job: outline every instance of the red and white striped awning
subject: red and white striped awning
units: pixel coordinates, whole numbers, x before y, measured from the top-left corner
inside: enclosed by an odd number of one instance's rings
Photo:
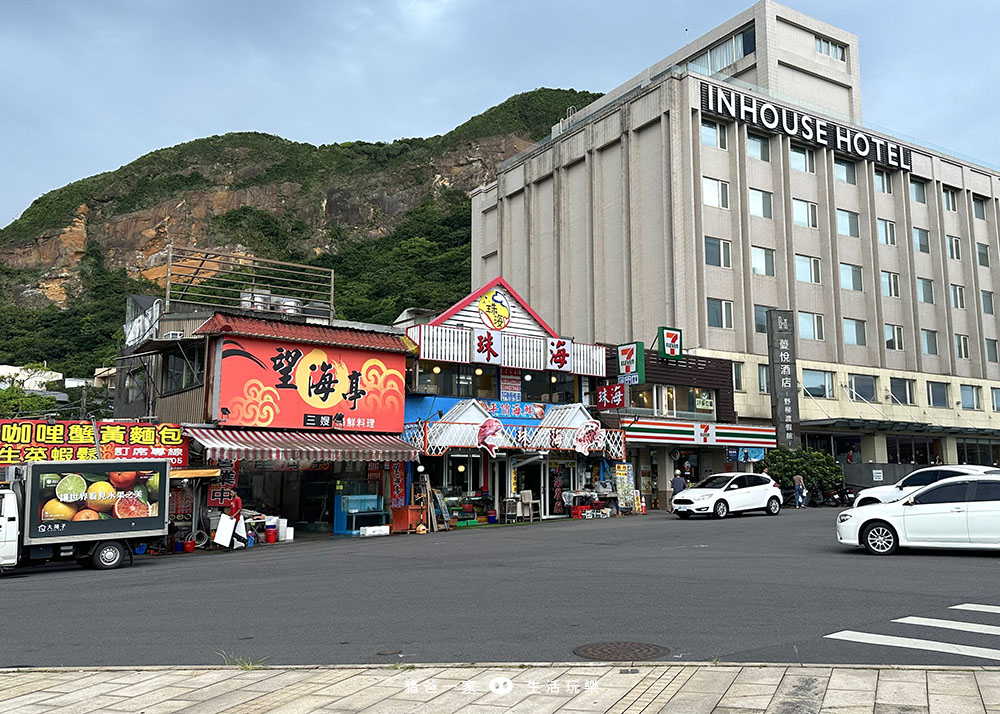
[[[185,427],[183,432],[205,446],[205,457],[211,459],[269,459],[273,460],[294,459],[308,459],[324,461],[403,461],[418,460],[419,452],[415,447],[394,436],[382,434],[368,434],[341,432],[323,432],[301,431],[288,432],[241,430]]]

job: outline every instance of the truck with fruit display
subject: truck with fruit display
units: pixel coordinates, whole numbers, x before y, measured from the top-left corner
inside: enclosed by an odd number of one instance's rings
[[[16,466],[0,469],[0,572],[14,567],[63,560],[74,560],[83,567],[112,569],[131,561],[136,548],[166,537],[168,528],[167,499],[170,466],[168,460],[143,460],[139,461],[93,461],[37,462]]]

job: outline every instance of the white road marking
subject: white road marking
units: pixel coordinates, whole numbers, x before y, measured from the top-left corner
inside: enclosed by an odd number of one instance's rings
[[[945,642],[912,638],[883,635],[847,630],[824,636],[826,638],[869,644],[929,651],[1000,661],[1000,649],[995,649],[962,645]]]
[[[918,617],[906,617],[893,620],[898,623],[917,625],[984,634],[993,635],[1000,635],[1000,626],[986,625],[961,621],[946,620],[942,619]]]
[[[973,611],[995,614],[1000,614],[1000,606],[966,603],[952,606],[948,609],[953,609]]]

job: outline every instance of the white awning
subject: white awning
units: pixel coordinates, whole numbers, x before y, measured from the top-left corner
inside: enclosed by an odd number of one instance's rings
[[[183,432],[205,446],[206,459],[303,459],[341,461],[409,461],[418,459],[419,451],[411,445],[394,436],[383,434],[368,434],[341,432],[279,431],[239,430],[185,427]]]

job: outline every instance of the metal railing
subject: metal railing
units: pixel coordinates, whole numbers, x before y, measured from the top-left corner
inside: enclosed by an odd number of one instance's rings
[[[257,258],[252,256],[228,253],[171,245],[168,249],[164,312],[179,311],[179,305],[189,305],[275,314],[304,316],[309,321],[331,324],[335,318],[334,301],[334,274],[332,269]]]
[[[452,449],[478,449],[486,447],[496,450],[547,451],[578,451],[576,443],[577,427],[555,427],[507,425],[481,442],[479,436],[481,424],[477,423],[433,421],[408,423],[404,425],[403,439],[429,456],[440,456]],[[585,447],[587,453],[603,453],[612,459],[624,459],[624,431],[602,428],[599,438]]]

